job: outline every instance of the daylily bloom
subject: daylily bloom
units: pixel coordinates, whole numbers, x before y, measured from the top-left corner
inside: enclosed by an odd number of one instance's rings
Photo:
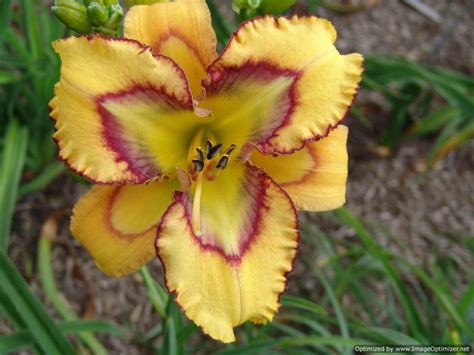
[[[71,224],[72,233],[92,255],[100,269],[111,276],[122,276],[137,270],[157,254],[164,268],[166,284],[187,316],[213,338],[226,342],[234,341],[233,328],[245,322],[264,323],[271,320],[279,308],[279,297],[286,285],[286,275],[292,268],[299,236],[297,210],[319,211],[337,208],[344,203],[347,172],[346,127],[338,126],[354,99],[362,70],[362,56],[358,54],[341,55],[334,46],[336,33],[330,22],[313,16],[269,17],[257,18],[242,24],[219,56],[215,53],[216,41],[205,0],[189,0],[132,7],[125,19],[125,39],[96,36],[70,37],[52,44],[62,60],[61,75],[51,104],[60,157],[74,170],[96,184],[75,206]]]

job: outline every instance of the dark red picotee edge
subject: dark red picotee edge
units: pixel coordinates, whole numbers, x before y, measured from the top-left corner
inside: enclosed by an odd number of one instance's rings
[[[201,56],[199,52],[195,46],[184,36],[174,31],[170,31],[165,34],[165,35],[160,37],[152,46],[151,44],[152,51],[155,52],[159,53],[161,45],[171,38],[174,37],[176,38],[185,44],[193,53],[198,59],[203,68],[207,68],[207,64],[206,62]]]
[[[136,151],[136,144],[131,146],[127,139],[123,137],[122,128],[114,115],[109,112],[106,108],[106,103],[110,101],[119,101],[124,100],[135,95],[143,94],[153,102],[165,105],[168,109],[173,111],[191,109],[187,105],[179,102],[176,97],[167,93],[163,87],[159,88],[147,87],[137,84],[132,87],[119,92],[105,94],[95,98],[97,110],[101,118],[103,130],[102,132],[104,140],[109,148],[114,154],[117,163],[126,162],[129,170],[137,177],[137,182],[142,183],[153,179],[163,174],[155,163],[153,157],[149,156],[145,146],[141,151]]]
[[[271,139],[276,137],[281,129],[286,126],[291,118],[291,112],[281,125],[275,129],[272,135],[267,139],[263,143],[259,142],[255,144],[256,149],[263,154],[267,154],[288,155],[302,149],[306,143],[319,140],[324,138],[341,123],[345,120],[359,92],[359,83],[355,88],[355,93],[345,112],[335,124],[328,126],[324,134],[315,136],[302,141],[300,146],[287,150],[280,150],[275,148],[270,142]],[[215,69],[219,67],[219,62],[229,49],[232,44],[236,39],[242,29],[248,25],[260,20],[269,18],[273,20],[278,28],[279,27],[278,20],[280,18],[291,19],[294,15],[273,17],[275,16],[265,15],[250,19],[241,23],[233,33],[230,39],[220,54],[207,68],[208,73],[212,73],[214,71],[225,71],[225,69]],[[309,14],[307,15],[298,15],[297,18],[317,18],[319,17]],[[203,87],[210,84],[205,82],[210,80],[203,80]],[[361,78],[363,74],[363,61],[361,64]],[[296,92],[296,84],[297,80],[295,80],[293,84]],[[295,101],[297,96],[295,91],[293,94]],[[273,65],[273,64],[264,62],[264,64]],[[253,66],[260,63],[252,63]],[[299,76],[302,73],[297,72]]]
[[[141,50],[137,53],[139,55],[146,51],[150,51],[150,52],[156,60],[162,59],[170,62],[174,67],[179,76],[182,78],[185,85],[187,94],[185,98],[180,100],[178,97],[172,95],[166,91],[166,88],[159,88],[158,91],[162,91],[170,100],[174,100],[178,105],[192,110],[194,106],[192,95],[190,89],[188,80],[183,70],[169,57],[160,55],[153,54],[150,46],[145,45],[136,40],[125,38],[118,38],[97,34],[91,35],[82,35],[77,37],[71,36],[58,40],[61,41],[66,41],[70,38],[85,38],[89,41],[99,39],[101,40],[130,43],[135,45]],[[63,161],[68,168],[72,171],[94,184],[103,185],[123,185],[129,183],[147,183],[155,177],[150,178],[142,174],[134,175],[137,177],[133,179],[127,179],[108,181],[95,179],[72,166],[68,159],[62,156],[59,142],[60,141],[53,136],[53,141],[56,143],[58,159]],[[56,123],[59,119],[55,119],[51,117],[52,107],[50,107],[50,118]],[[55,132],[57,132],[57,128],[55,123]]]
[[[296,233],[295,243],[296,241],[295,254],[292,261],[290,269],[284,273],[285,283],[283,290],[279,292],[277,301],[280,307],[281,306],[280,299],[282,294],[284,293],[288,286],[287,276],[294,270],[295,263],[299,249],[300,234],[298,212],[296,207],[287,192],[276,183],[272,178],[256,167],[247,164],[247,168],[256,170],[260,176],[264,176],[269,182],[275,184],[284,194],[288,199],[294,213],[295,219],[294,221]],[[159,252],[158,239],[162,229],[165,217],[176,203],[176,199],[168,208],[163,215],[157,229],[157,236],[154,243],[156,254],[163,268],[164,282],[166,288],[169,294],[174,294],[178,297],[178,290],[172,291],[171,290],[168,284],[166,265]],[[184,314],[189,317],[186,310],[177,302],[177,297],[175,297],[174,301]],[[192,227],[187,222],[192,234],[196,238],[192,232]],[[249,244],[245,250],[249,250],[251,244]],[[234,263],[235,267],[239,265]],[[218,253],[222,256],[221,252]]]

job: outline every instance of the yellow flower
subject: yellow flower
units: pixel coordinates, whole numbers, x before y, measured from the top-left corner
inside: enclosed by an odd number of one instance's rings
[[[51,103],[60,157],[74,170],[96,184],[75,206],[71,224],[72,233],[93,256],[99,268],[109,275],[122,276],[137,270],[157,254],[165,270],[166,284],[187,316],[213,338],[226,342],[234,341],[233,327],[245,322],[264,323],[272,319],[279,307],[278,299],[286,284],[285,276],[292,268],[298,241],[297,209],[319,211],[337,208],[344,203],[347,172],[346,127],[338,126],[354,98],[362,72],[362,58],[360,54],[340,55],[334,46],[336,33],[330,22],[311,16],[284,18],[262,17],[243,23],[219,56],[215,53],[216,41],[205,0],[182,1],[132,7],[125,19],[125,39],[96,36],[72,37],[53,43],[62,60],[61,76]]]

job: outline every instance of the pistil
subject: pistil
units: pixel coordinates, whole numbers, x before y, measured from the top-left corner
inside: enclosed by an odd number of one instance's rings
[[[193,203],[192,210],[192,225],[193,231],[196,236],[201,236],[202,233],[201,228],[201,200],[202,188],[203,178],[203,174],[199,173],[197,178],[196,187],[194,193]]]
[[[204,135],[210,133],[203,130],[199,130],[193,140],[188,154],[188,158],[191,164],[189,166],[188,175],[193,183],[192,192],[193,192],[192,211],[192,225],[193,233],[199,237],[202,235],[201,224],[201,198],[204,179],[208,181],[215,180],[220,173],[227,167],[232,151],[237,147],[233,144],[230,146],[221,154],[222,143],[214,144],[210,138],[205,141],[204,150],[202,147],[203,139]]]

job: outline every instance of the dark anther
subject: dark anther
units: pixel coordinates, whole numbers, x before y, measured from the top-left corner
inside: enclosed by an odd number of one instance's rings
[[[223,155],[219,160],[217,164],[217,168],[224,169],[227,165],[229,160],[229,156],[227,155]]]
[[[206,142],[205,153],[206,156],[208,156],[210,152],[213,147],[213,146],[212,142],[208,139]]]
[[[236,145],[235,144],[231,144],[229,148],[226,150],[225,154],[229,155],[233,152],[236,147]]]
[[[222,146],[222,144],[220,143],[214,146],[213,146],[207,154],[207,159],[211,159],[215,157],[219,152]]]
[[[201,161],[204,161],[205,159],[204,153],[200,147],[198,147],[197,149],[196,147],[197,154],[198,152],[198,157],[197,159]]]
[[[194,164],[194,170],[197,172],[201,172],[204,168],[204,162],[201,160],[199,160],[195,159],[197,160],[192,160],[192,161]]]

